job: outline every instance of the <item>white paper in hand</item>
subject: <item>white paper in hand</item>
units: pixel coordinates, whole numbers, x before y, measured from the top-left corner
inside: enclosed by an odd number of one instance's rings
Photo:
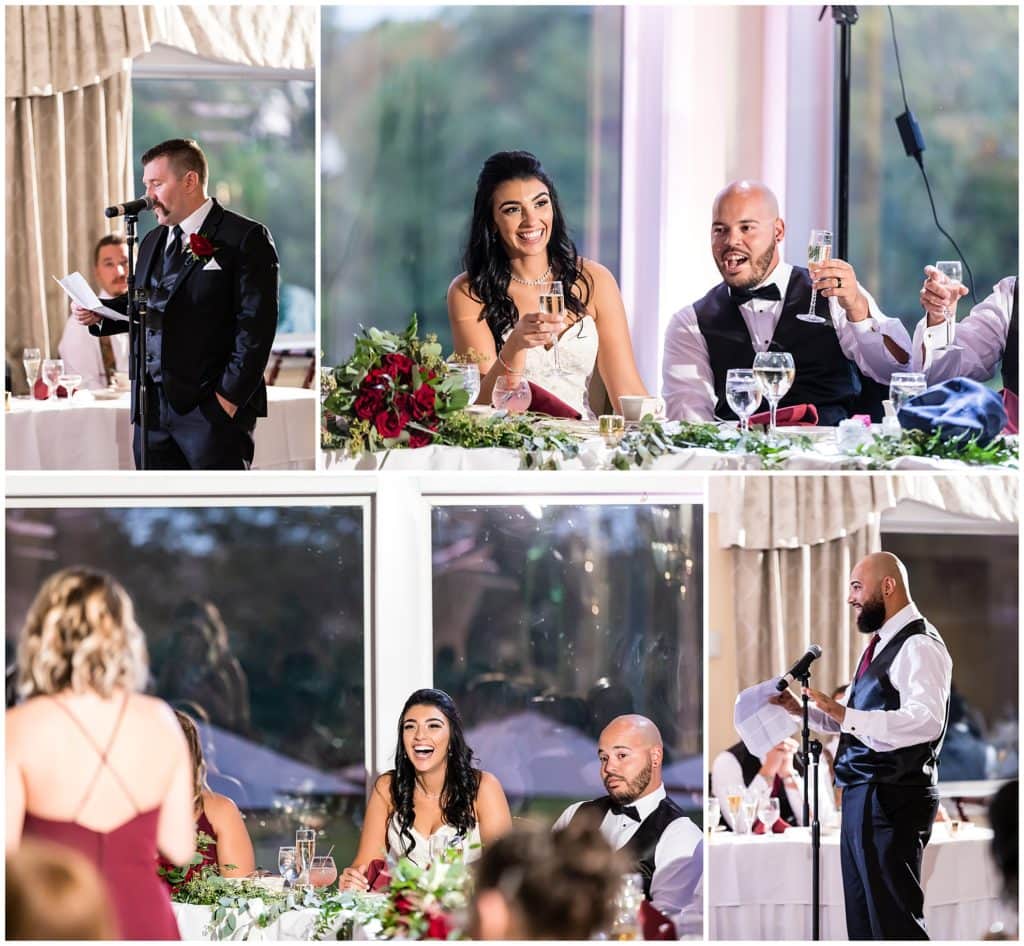
[[[769,702],[778,692],[776,688],[778,677],[749,687],[738,695],[734,707],[734,725],[747,749],[761,760],[776,745],[799,729],[799,723],[781,706]]]
[[[53,277],[71,299],[80,306],[105,317],[119,321],[127,321],[127,316],[105,306],[101,302],[82,275],[76,271],[61,279]]]

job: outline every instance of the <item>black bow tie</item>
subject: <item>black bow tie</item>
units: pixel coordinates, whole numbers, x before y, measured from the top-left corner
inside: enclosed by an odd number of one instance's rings
[[[755,298],[776,301],[781,301],[781,294],[777,284],[772,283],[753,289],[746,289],[730,288],[730,295],[737,305],[747,302]]]
[[[618,803],[613,801],[610,808],[611,812],[615,815],[623,815],[637,822],[641,822],[641,818],[637,808],[635,805],[624,806]]]

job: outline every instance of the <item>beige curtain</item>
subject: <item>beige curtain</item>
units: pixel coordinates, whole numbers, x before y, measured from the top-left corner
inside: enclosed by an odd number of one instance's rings
[[[67,298],[50,277],[77,270],[91,277],[91,251],[98,238],[118,225],[106,223],[102,209],[132,193],[130,61],[159,41],[205,57],[259,66],[308,70],[316,64],[318,14],[315,8],[194,6],[190,7],[72,6],[5,7],[6,47],[6,237],[6,352],[16,390],[25,391],[21,354],[24,347],[38,347],[54,358],[68,313]]]
[[[859,558],[879,549],[881,513],[907,499],[960,515],[997,522],[1017,522],[1018,484],[1015,476],[904,474],[895,475],[718,477],[711,486],[712,508],[719,516],[719,543],[731,551],[736,578],[737,690],[768,678],[794,662],[813,642],[822,646],[823,657],[815,663],[814,675],[819,688],[828,689],[850,680],[864,643],[845,604],[849,572]]]

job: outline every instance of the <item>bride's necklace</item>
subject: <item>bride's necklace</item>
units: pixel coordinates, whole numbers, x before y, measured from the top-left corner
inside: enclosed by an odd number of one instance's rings
[[[418,783],[416,785],[416,790],[420,792],[423,796],[430,800],[437,800],[441,797],[441,792],[435,793],[431,793],[427,791]]]
[[[518,277],[515,273],[510,271],[510,275],[512,280],[522,285],[535,287],[547,282],[552,272],[552,265],[549,266],[542,276],[533,280],[529,280]]]

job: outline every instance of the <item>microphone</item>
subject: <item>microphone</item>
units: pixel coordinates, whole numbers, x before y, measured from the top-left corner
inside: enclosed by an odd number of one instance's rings
[[[807,674],[810,664],[815,660],[820,657],[822,652],[820,646],[812,644],[805,654],[797,661],[789,671],[780,678],[776,685],[777,691],[781,692],[787,689],[789,684],[787,678],[794,680]]]
[[[112,218],[124,215],[135,216],[140,212],[146,210],[152,210],[154,202],[148,195],[140,198],[120,204],[114,205],[106,208],[104,213],[107,218]]]

